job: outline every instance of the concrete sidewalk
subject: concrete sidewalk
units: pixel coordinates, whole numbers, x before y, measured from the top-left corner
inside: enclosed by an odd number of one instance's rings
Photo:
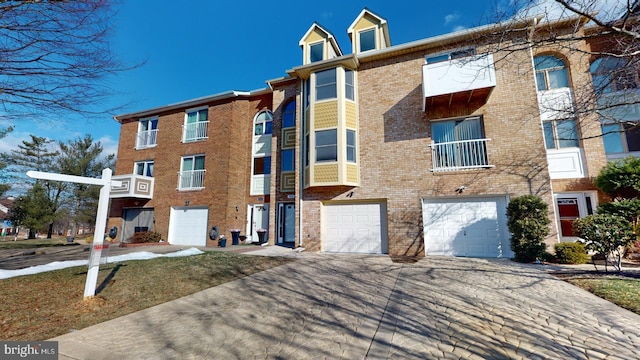
[[[60,359],[388,359],[423,359],[427,358],[466,359],[512,358],[517,359],[640,359],[637,349],[640,345],[640,317],[535,268],[515,266],[509,260],[501,261],[440,257],[428,257],[414,264],[393,264],[387,256],[372,256],[305,254],[275,247],[268,247],[250,253],[267,255],[271,252],[298,257],[298,261],[274,268],[164,304],[52,339],[59,342]]]

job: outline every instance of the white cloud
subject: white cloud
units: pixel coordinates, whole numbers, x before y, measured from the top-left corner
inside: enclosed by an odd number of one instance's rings
[[[21,144],[25,140],[30,140],[29,132],[22,132],[14,130],[5,137],[0,140],[0,153],[8,153],[13,150],[18,149],[18,145]]]
[[[524,16],[531,16],[539,14],[544,14],[547,19],[556,19],[566,17],[571,17],[576,16],[576,14],[554,0],[536,0],[532,2],[526,1],[523,7],[522,5],[523,1],[513,0],[512,4],[520,9],[517,15]],[[624,11],[627,2],[616,0],[582,0],[571,4],[578,9],[586,13],[597,13],[598,18],[605,20],[611,20],[621,15]]]
[[[467,27],[462,25],[458,25],[454,27],[452,31],[454,32],[461,31],[467,29]]]
[[[444,17],[444,25],[448,25],[451,23],[460,19],[460,15],[456,13],[452,13],[454,14],[449,14]]]
[[[118,144],[118,140],[113,139],[109,136],[104,136],[99,139],[95,140],[100,142],[103,148],[103,154],[105,155],[112,154],[116,154],[117,156]]]

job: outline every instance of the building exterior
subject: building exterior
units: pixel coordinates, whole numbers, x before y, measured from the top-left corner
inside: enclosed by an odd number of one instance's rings
[[[351,54],[343,54],[331,31],[314,22],[299,42],[303,59],[301,65],[285,71],[288,75],[268,82],[265,89],[247,92],[233,91],[114,117],[122,125],[115,178],[123,181],[124,187],[112,190],[109,226],[119,226],[123,243],[135,232],[154,230],[171,244],[217,246],[208,236],[212,227],[229,238],[231,229],[239,229],[246,242],[258,242],[257,229],[267,229],[267,243],[305,248],[309,251],[388,254],[392,256],[445,255],[491,257],[512,257],[506,223],[506,206],[512,197],[528,194],[540,195],[548,204],[553,222],[547,244],[575,240],[571,231],[572,220],[592,213],[601,199],[592,179],[611,157],[608,150],[616,149],[618,158],[636,150],[631,141],[600,136],[607,125],[595,112],[577,112],[577,100],[592,92],[593,59],[562,48],[534,48],[521,45],[548,30],[537,18],[525,19],[502,38],[499,50],[490,35],[504,30],[501,25],[490,25],[397,45],[391,43],[386,19],[365,8],[347,29],[351,42]],[[577,17],[572,23],[554,23],[556,29],[584,23]],[[575,46],[586,49],[595,45],[576,40]],[[521,50],[512,51],[508,44],[519,45]]]

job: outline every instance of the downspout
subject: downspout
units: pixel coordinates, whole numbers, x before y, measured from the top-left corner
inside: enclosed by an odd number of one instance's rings
[[[299,152],[298,160],[299,162],[298,180],[299,186],[297,204],[299,216],[298,215],[299,226],[298,239],[299,237],[298,247],[303,247],[303,199],[302,201],[304,186],[304,173],[305,175],[304,163],[306,154],[304,152],[306,144],[304,144],[305,138],[305,131],[304,126],[305,122],[304,115],[305,111],[306,87],[303,80],[301,79],[299,84],[301,89],[300,94],[301,94],[300,108],[300,113],[299,117],[300,121],[300,139],[298,148]]]

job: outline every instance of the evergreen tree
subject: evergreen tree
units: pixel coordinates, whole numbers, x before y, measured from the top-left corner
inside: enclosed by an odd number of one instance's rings
[[[23,226],[29,229],[28,239],[35,239],[35,233],[46,229],[53,221],[54,213],[51,208],[51,204],[48,197],[46,188],[40,183],[36,182],[33,187],[28,190],[25,195],[18,197],[18,198],[9,212],[8,217],[10,221],[19,226]]]
[[[31,140],[24,140],[18,147],[9,154],[5,154],[3,158],[9,166],[10,174],[12,183],[33,188],[34,184],[39,184],[43,187],[49,203],[45,208],[51,211],[49,229],[47,234],[47,238],[51,238],[53,226],[56,216],[62,205],[63,195],[67,184],[60,182],[28,179],[25,175],[27,171],[55,172],[58,157],[59,153],[56,149],[56,143],[44,137],[39,137],[34,135],[30,135]]]
[[[114,164],[115,154],[109,154],[103,157],[103,148],[100,142],[94,142],[92,136],[88,134],[83,138],[78,138],[65,143],[59,141],[60,155],[58,158],[57,171],[64,174],[86,177],[100,177],[104,168],[112,168]],[[95,220],[100,188],[97,186],[84,184],[74,183],[69,185],[70,191],[68,196],[70,212],[76,226],[80,223],[93,223]]]

